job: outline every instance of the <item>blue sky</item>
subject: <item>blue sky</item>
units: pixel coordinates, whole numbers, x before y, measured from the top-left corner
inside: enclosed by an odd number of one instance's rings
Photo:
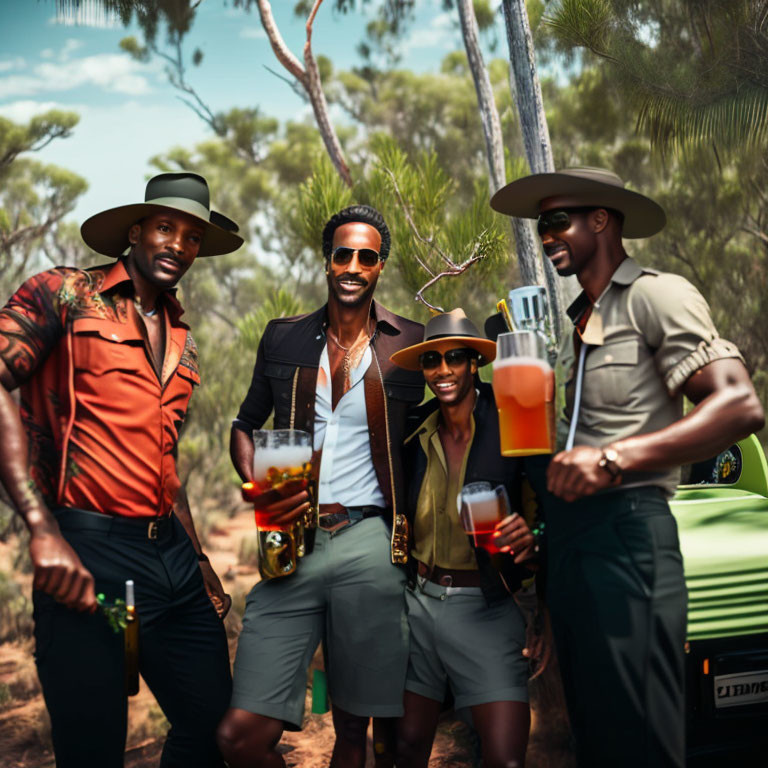
[[[180,101],[166,79],[161,61],[137,62],[119,50],[119,40],[137,30],[62,24],[58,19],[54,0],[0,0],[0,115],[22,122],[49,108],[76,110],[82,117],[71,138],[56,141],[35,156],[73,170],[86,178],[91,186],[73,214],[80,221],[96,211],[142,198],[149,158],[176,145],[191,146],[210,135],[204,123]],[[237,106],[259,106],[265,113],[283,119],[307,116],[309,107],[280,80],[265,69],[265,65],[282,72],[270,48],[256,12],[247,13],[219,0],[203,0],[187,44],[188,52],[199,46],[205,55],[201,67],[190,69],[189,79],[214,111]],[[419,71],[437,69],[444,53],[462,46],[454,12],[443,12],[440,0],[420,0],[417,19],[402,42],[403,66]],[[332,12],[329,1],[319,12],[313,36],[313,51],[330,56],[336,68],[348,68],[360,62],[355,47],[363,39],[367,16],[361,11],[341,16]],[[294,0],[272,0],[273,11],[285,41],[300,58],[305,33],[303,21],[293,15]]]

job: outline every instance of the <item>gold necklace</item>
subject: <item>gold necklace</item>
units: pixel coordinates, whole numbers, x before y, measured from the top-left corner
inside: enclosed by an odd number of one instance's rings
[[[345,380],[349,380],[351,372],[360,362],[367,346],[370,341],[370,337],[366,334],[359,336],[357,340],[348,347],[343,346],[329,327],[328,334],[336,346],[344,352],[342,363],[342,370]],[[365,341],[360,343],[361,337]],[[356,345],[359,349],[355,349]]]

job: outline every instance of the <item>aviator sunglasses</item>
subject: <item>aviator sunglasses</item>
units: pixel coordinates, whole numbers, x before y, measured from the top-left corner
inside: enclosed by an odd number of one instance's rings
[[[334,264],[341,266],[347,265],[351,262],[353,254],[357,252],[359,263],[366,268],[370,268],[376,265],[380,261],[380,256],[378,252],[372,249],[367,248],[357,249],[344,246],[339,246],[332,251],[332,259]]]
[[[447,351],[444,355],[435,350],[430,350],[423,353],[419,356],[420,365],[423,370],[433,370],[439,367],[444,359],[449,368],[457,368],[462,366],[476,354],[473,350],[466,348],[458,348]]]
[[[558,233],[567,230],[571,225],[571,213],[586,213],[597,209],[593,206],[585,206],[583,207],[572,207],[552,210],[541,214],[538,218],[537,225],[537,229],[539,236],[543,236],[545,233],[550,232]]]

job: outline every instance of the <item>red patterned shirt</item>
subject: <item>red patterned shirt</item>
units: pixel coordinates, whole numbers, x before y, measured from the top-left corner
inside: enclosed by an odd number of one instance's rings
[[[180,484],[175,457],[180,432],[194,386],[200,383],[197,350],[187,326],[180,319],[183,310],[171,291],[164,294],[166,352],[159,378],[151,361],[146,336],[132,301],[133,287],[123,262],[88,270],[60,267],[37,275],[26,281],[0,312],[0,355],[20,388],[22,421],[28,437],[31,475],[49,506],[68,506],[129,517],[168,515]]]

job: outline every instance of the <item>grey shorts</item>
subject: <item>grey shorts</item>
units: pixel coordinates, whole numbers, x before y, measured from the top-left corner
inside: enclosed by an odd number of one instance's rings
[[[286,729],[300,729],[303,717],[308,666],[321,639],[324,644],[329,693],[333,703],[343,710],[359,716],[397,717],[403,714],[402,702],[408,655],[408,633],[404,601],[405,572],[391,563],[389,530],[381,518],[369,518],[332,534],[318,529],[313,553],[300,560],[296,572],[288,577],[257,583],[248,595],[234,667],[234,686],[231,706],[284,721]]]
[[[525,641],[525,622],[513,598],[488,606],[480,588],[453,589],[442,587],[419,578],[419,586],[414,590],[406,589],[406,600],[410,633],[410,648],[406,690],[437,701],[443,701],[449,684],[454,697],[456,709],[499,701],[528,701],[528,664],[522,653]]]

